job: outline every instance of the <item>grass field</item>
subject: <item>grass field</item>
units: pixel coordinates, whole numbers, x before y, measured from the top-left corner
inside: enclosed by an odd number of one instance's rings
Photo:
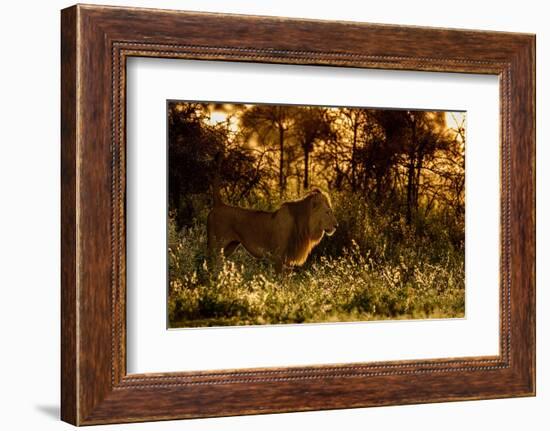
[[[363,200],[348,196],[333,196],[334,210],[340,226],[335,235],[322,241],[303,267],[297,268],[283,278],[275,273],[268,262],[253,259],[241,248],[229,259],[224,260],[222,271],[216,274],[209,270],[206,257],[206,230],[204,220],[206,213],[198,216],[194,224],[176,232],[173,220],[169,221],[169,260],[170,282],[168,305],[170,327],[185,327],[359,321],[392,319],[443,318],[463,317],[465,304],[463,227],[450,227],[444,214],[433,213],[430,219],[415,221],[422,224],[422,230],[406,224],[382,206],[367,205]]]

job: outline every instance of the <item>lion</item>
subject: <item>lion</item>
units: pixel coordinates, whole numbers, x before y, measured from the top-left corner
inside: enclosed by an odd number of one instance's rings
[[[226,205],[221,198],[217,185],[213,186],[213,208],[207,216],[207,236],[208,248],[214,267],[218,264],[222,252],[227,257],[231,256],[241,244],[252,257],[259,259],[266,259],[273,263],[277,272],[282,274],[285,268],[303,265],[313,249],[322,239],[325,234],[332,236],[338,227],[329,196],[318,188],[313,189],[300,200],[285,202],[276,210],[271,212],[248,209]]]

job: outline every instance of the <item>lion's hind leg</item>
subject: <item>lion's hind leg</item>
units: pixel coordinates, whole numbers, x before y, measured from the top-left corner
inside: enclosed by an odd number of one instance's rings
[[[235,240],[230,242],[226,245],[223,248],[223,252],[225,257],[229,257],[233,254],[240,244],[240,242]]]
[[[220,271],[223,263],[223,259],[230,257],[235,251],[240,244],[238,241],[224,240],[226,241],[220,241],[213,238],[209,243],[208,250],[209,248],[209,262],[211,270],[216,274]]]
[[[240,244],[231,231],[227,231],[224,233],[219,232],[219,229],[215,229],[214,216],[212,212],[207,221],[207,243],[209,263],[210,269],[216,274],[220,271],[223,259],[231,256]]]

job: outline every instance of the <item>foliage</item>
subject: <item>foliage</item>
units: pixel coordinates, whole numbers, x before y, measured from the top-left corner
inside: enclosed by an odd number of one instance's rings
[[[312,184],[332,191],[361,192],[377,204],[390,199],[400,204],[394,210],[403,215],[409,225],[441,207],[453,212],[455,218],[464,218],[464,150],[465,142],[464,117],[451,128],[446,123],[446,114],[442,112],[272,105],[250,105],[171,102],[168,106],[169,184],[169,205],[175,216],[178,229],[191,224],[197,215],[193,200],[195,196],[209,192],[215,176],[219,176],[223,195],[230,203],[254,206],[257,198],[272,200],[276,196],[282,199],[301,195]],[[222,165],[215,163],[216,155],[222,153]]]
[[[392,220],[386,211],[369,210],[361,197],[335,196],[335,209],[345,227],[339,230],[341,234],[322,240],[322,245],[302,268],[297,268],[283,278],[274,273],[269,263],[252,259],[242,248],[230,259],[224,260],[222,270],[214,276],[206,264],[206,234],[204,223],[197,220],[195,224],[177,232],[172,219],[169,233],[170,251],[169,255],[170,287],[168,308],[171,326],[209,326],[319,322],[409,318],[460,317],[464,315],[464,270],[463,247],[454,247],[451,241],[433,243],[430,236],[420,237],[402,220]]]
[[[253,188],[258,185],[263,175],[253,153],[241,146],[228,128],[227,123],[211,124],[208,110],[204,104],[195,103],[183,104],[169,104],[168,115],[169,126],[168,147],[169,154],[168,163],[168,192],[169,206],[175,217],[178,229],[188,224],[197,215],[194,200],[199,195],[209,192],[215,175],[220,175],[222,180],[231,186],[225,191],[234,199],[241,199],[247,196]],[[213,161],[218,153],[224,153],[223,165],[217,166]]]
[[[449,113],[424,111],[302,106],[170,102],[168,106],[169,236],[169,318],[171,326],[195,326],[314,322],[409,318],[455,317],[464,316],[464,248],[465,140],[464,115],[456,114],[454,128],[448,125]],[[224,262],[222,270],[215,275],[206,264],[206,218],[211,207],[211,188],[217,180],[224,201],[229,204],[261,210],[275,210],[286,199],[301,198],[310,185],[320,186],[330,192],[339,227],[334,235],[321,241],[304,265],[282,279],[274,273],[269,263],[251,258],[242,248]]]

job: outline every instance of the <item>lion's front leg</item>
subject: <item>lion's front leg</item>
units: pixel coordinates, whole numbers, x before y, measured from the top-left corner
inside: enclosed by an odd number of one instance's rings
[[[285,282],[291,274],[292,272],[292,268],[291,266],[286,264],[283,259],[280,259],[275,261],[274,266],[275,271],[278,276],[282,282]]]
[[[283,274],[284,270],[285,270],[285,266],[281,258],[280,260],[276,260],[274,265],[275,271],[276,273],[280,275]]]

